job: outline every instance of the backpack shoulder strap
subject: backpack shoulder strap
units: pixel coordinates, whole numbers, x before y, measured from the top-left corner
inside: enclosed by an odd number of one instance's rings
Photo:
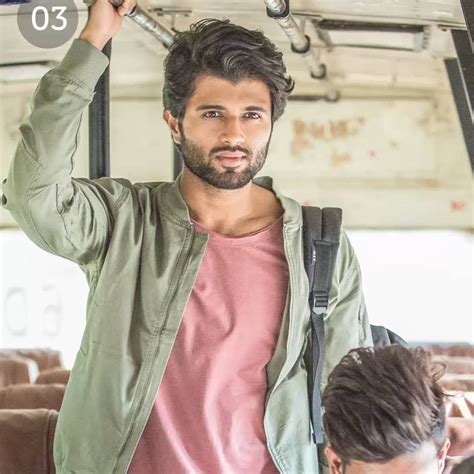
[[[342,220],[342,209],[338,208],[323,208],[303,206],[303,231],[305,262],[305,268],[308,275],[310,292],[313,291],[314,300],[312,302],[316,313],[327,311],[328,298],[335,266],[340,237],[340,233]]]
[[[328,312],[329,295],[338,251],[342,218],[342,210],[338,208],[322,208],[305,206],[302,208],[303,214],[303,241],[305,269],[308,276],[309,286],[309,303],[311,311],[312,339],[312,345],[311,368],[309,368],[309,391],[311,398],[311,418],[313,429],[313,439],[316,444],[323,444],[324,438],[322,419],[321,392],[321,380],[325,354],[324,315]]]

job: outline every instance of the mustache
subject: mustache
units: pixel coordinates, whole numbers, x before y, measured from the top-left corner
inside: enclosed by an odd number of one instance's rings
[[[212,149],[211,148],[210,154],[216,154],[222,152],[229,152],[233,153],[237,152],[241,152],[246,155],[250,156],[251,155],[251,151],[247,149],[238,146],[236,147],[216,147]]]

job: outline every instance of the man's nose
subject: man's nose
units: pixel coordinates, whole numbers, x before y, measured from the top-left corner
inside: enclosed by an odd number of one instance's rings
[[[240,120],[238,116],[234,118],[229,118],[225,120],[220,139],[224,143],[234,146],[242,144],[245,140],[241,126]]]

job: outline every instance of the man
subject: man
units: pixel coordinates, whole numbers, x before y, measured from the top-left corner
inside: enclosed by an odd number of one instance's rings
[[[331,374],[323,395],[324,424],[329,443],[326,449],[326,454],[332,474],[391,474],[395,473],[424,474],[442,473],[450,443],[446,436],[446,418],[444,393],[437,381],[443,372],[432,361],[429,353],[420,348],[410,349],[395,345],[376,349],[362,348],[351,351],[336,367]]]
[[[6,205],[26,234],[42,248],[77,262],[87,275],[90,288],[86,327],[61,409],[53,450],[58,473],[211,473],[318,473],[317,451],[312,443],[306,369],[303,357],[309,338],[308,284],[303,264],[301,207],[295,201],[276,192],[269,177],[252,180],[264,164],[274,123],[281,115],[293,85],[282,62],[282,56],[261,32],[248,30],[225,21],[207,20],[178,35],[165,62],[164,117],[176,146],[182,151],[185,168],[175,183],[133,184],[123,179],[72,179],[71,170],[82,113],[93,97],[94,85],[108,64],[100,49],[119,31],[123,15],[134,6],[130,1],[117,10],[106,0],[96,0],[86,26],[61,63],[43,77],[35,94],[31,116],[20,126],[22,136],[3,190]],[[342,235],[326,324],[325,375],[350,348],[372,344],[362,293],[358,263],[346,236]]]

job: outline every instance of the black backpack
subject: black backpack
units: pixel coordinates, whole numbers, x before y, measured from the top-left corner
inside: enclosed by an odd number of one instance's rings
[[[311,355],[309,359],[310,363],[308,369],[308,391],[310,398],[311,419],[313,430],[313,440],[315,444],[320,445],[324,444],[324,433],[322,419],[322,410],[320,386],[325,353],[324,317],[327,312],[329,300],[329,295],[338,251],[342,218],[342,210],[338,208],[322,208],[307,206],[303,206],[303,243],[305,268],[309,282],[309,303],[311,311]],[[401,337],[382,326],[371,325],[371,330],[374,346],[381,346],[393,344],[408,345]]]

